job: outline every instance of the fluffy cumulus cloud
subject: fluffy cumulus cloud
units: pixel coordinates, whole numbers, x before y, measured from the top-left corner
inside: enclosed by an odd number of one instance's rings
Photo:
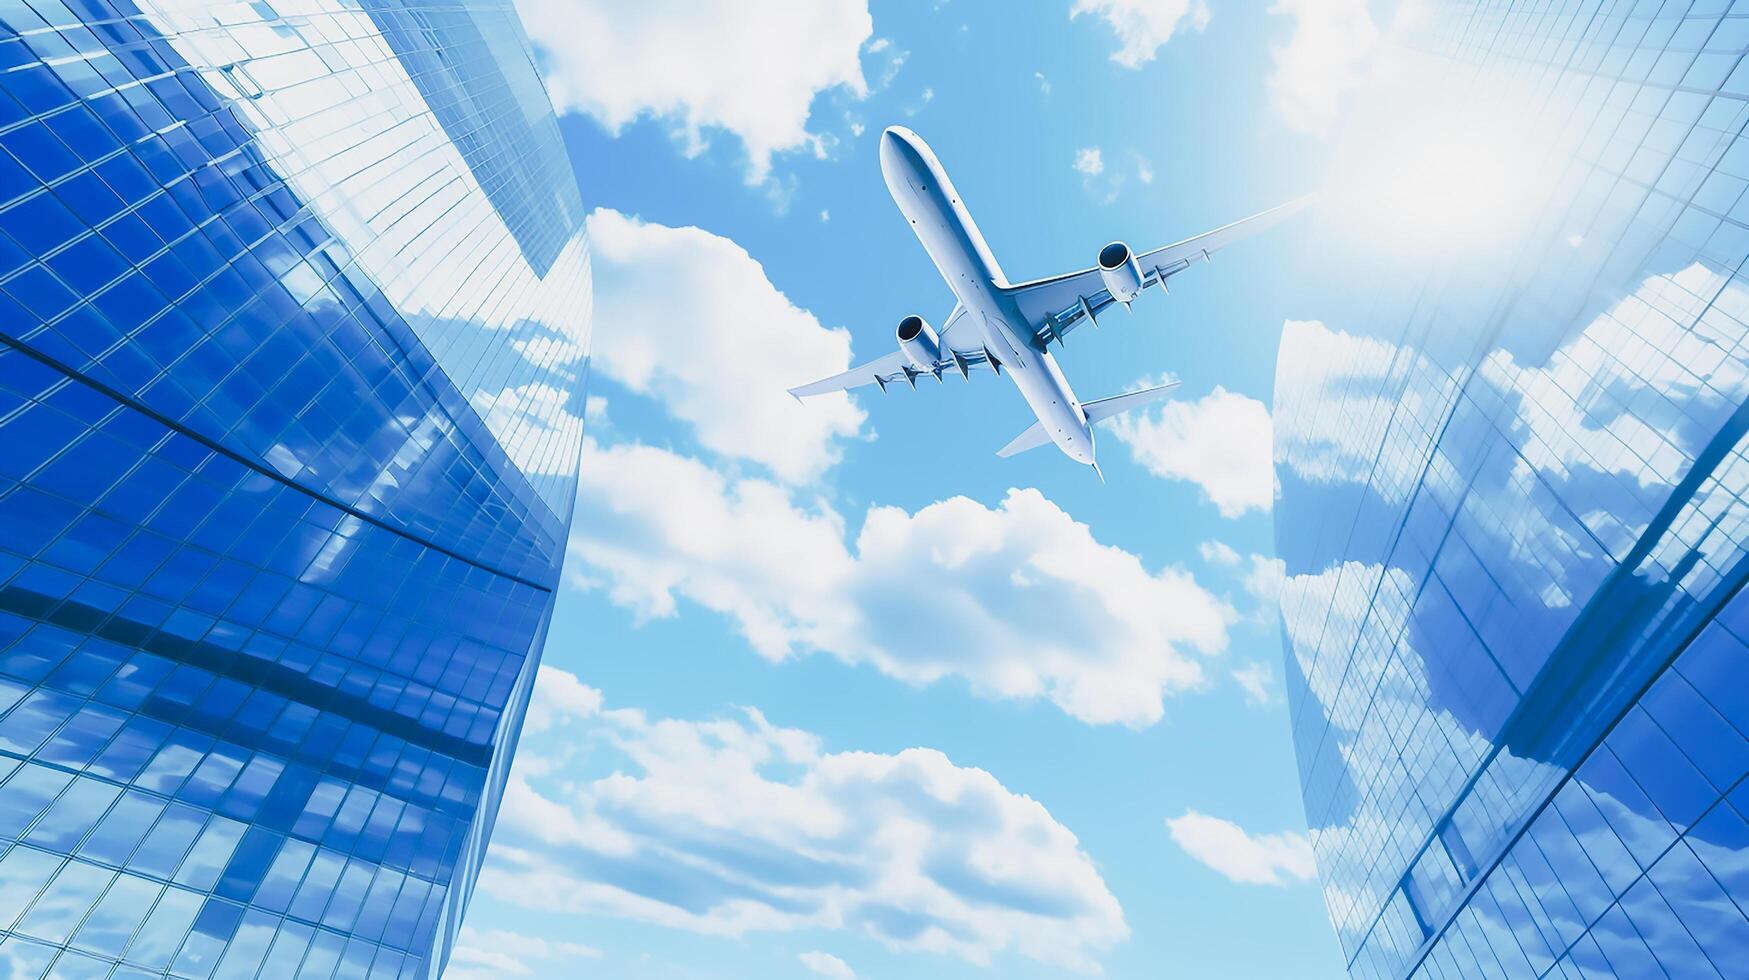
[[[871,937],[896,950],[941,953],[985,965],[1001,954],[1015,954],[1076,971],[1096,971],[1098,953],[1128,936],[1122,909],[1073,834],[1036,801],[1011,792],[986,771],[956,765],[940,752],[915,747],[895,754],[826,751],[818,736],[773,725],[756,711],[704,721],[652,718],[634,709],[600,708],[599,698],[576,698],[577,680],[543,667],[534,700],[551,726],[521,747],[480,887],[498,899],[545,911],[612,916],[715,935],[803,929],[842,930]],[[830,971],[833,959],[820,954],[816,961]]]
[[[494,978],[532,976],[546,968],[574,968],[577,961],[599,959],[602,954],[597,948],[572,942],[549,940],[506,930],[485,929],[463,926],[444,975],[451,980],[488,980]]]
[[[1336,119],[1344,96],[1364,82],[1382,35],[1368,8],[1367,0],[1277,0],[1270,12],[1293,20],[1288,40],[1273,50],[1274,66],[1267,82],[1278,110],[1291,127],[1308,132],[1322,131]]]
[[[844,519],[825,502],[798,500],[791,489],[758,478],[731,479],[700,462],[653,446],[588,444],[571,549],[577,560],[575,584],[604,589],[615,602],[645,616],[673,616],[682,598],[728,615],[758,653],[773,660],[817,650],[915,684],[959,678],[981,695],[1000,698],[1045,698],[1081,721],[1141,726],[1159,720],[1167,694],[1203,685],[1205,656],[1223,651],[1234,612],[1181,568],[1148,569],[1135,555],[1104,543],[1036,490],[1013,490],[994,508],[958,496],[911,512],[895,507],[873,507],[852,541]]]
[[[767,279],[763,267],[735,242],[694,227],[676,228],[645,222],[609,209],[598,209],[587,219],[596,274],[595,321],[605,325],[596,342],[594,369],[632,390],[659,398],[673,416],[691,426],[703,447],[718,455],[760,463],[785,482],[802,482],[815,477],[839,458],[838,439],[857,433],[865,416],[843,392],[819,397],[800,410],[785,389],[847,368],[851,362],[848,331],[824,328],[812,314],[795,306]]]
[[[616,0],[517,0],[517,5],[544,68],[548,90],[558,110],[586,112],[614,132],[642,115],[658,116],[679,126],[690,154],[703,150],[706,128],[720,128],[736,134],[747,148],[749,183],[766,179],[773,153],[798,149],[824,150],[819,136],[808,130],[810,107],[819,91],[840,87],[857,98],[867,93],[860,51],[873,32],[866,0],[823,0],[802,4],[776,0],[646,0],[634,4]]]
[[[829,980],[855,980],[855,973],[846,962],[834,955],[821,951],[808,951],[798,954],[798,959],[810,971]]]
[[[1108,430],[1129,449],[1136,460],[1159,478],[1195,482],[1224,517],[1237,517],[1251,510],[1269,510],[1273,501],[1274,477],[1271,455],[1271,421],[1268,409],[1258,400],[1217,387],[1197,401],[1169,401],[1156,412],[1120,416],[1111,422]]]
[[[1317,871],[1312,849],[1305,835],[1291,832],[1254,835],[1231,821],[1189,810],[1180,817],[1166,819],[1166,825],[1175,843],[1191,857],[1232,881],[1245,884],[1281,885],[1314,879]]]
[[[1103,18],[1117,36],[1120,46],[1111,56],[1112,61],[1129,68],[1136,69],[1153,60],[1159,49],[1181,29],[1202,31],[1210,21],[1211,11],[1205,0],[1077,0],[1071,10],[1072,19],[1089,13]]]

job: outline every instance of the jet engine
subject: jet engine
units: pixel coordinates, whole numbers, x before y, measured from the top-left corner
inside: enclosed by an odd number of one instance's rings
[[[941,355],[938,335],[921,316],[909,315],[902,319],[898,325],[896,332],[899,347],[912,366],[921,371],[931,372]]]
[[[1098,257],[1099,271],[1104,284],[1114,300],[1127,304],[1134,300],[1143,288],[1144,278],[1140,266],[1130,248],[1122,241],[1114,241],[1100,250]]]

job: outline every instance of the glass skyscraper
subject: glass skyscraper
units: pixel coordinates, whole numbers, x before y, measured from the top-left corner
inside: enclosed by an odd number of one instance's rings
[[[1277,541],[1288,574],[1283,600],[1289,695],[1307,812],[1330,915],[1355,978],[1749,977],[1749,598],[1739,593],[1749,575],[1749,194],[1749,6],[1724,0],[1436,0],[1426,3],[1386,69],[1417,77],[1415,110],[1348,133],[1361,155],[1346,164],[1398,166],[1419,139],[1434,149],[1413,165],[1437,178],[1418,193],[1441,221],[1384,212],[1341,250],[1329,274],[1351,294],[1319,319],[1286,325],[1276,380]]]
[[[431,977],[443,968],[484,853],[540,654],[566,540],[579,452],[591,289],[581,201],[527,41],[510,0],[0,0],[0,977]]]

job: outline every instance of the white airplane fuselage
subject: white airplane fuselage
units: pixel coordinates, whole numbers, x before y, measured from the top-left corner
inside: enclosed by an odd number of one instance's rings
[[[1007,280],[936,156],[916,134],[902,127],[889,127],[880,140],[880,166],[891,196],[964,310],[966,319],[940,338],[944,349],[950,346],[949,334],[970,328],[980,342],[969,346],[956,336],[960,350],[978,350],[981,344],[993,352],[1059,449],[1074,460],[1091,465],[1095,463],[1095,446],[1090,424],[1056,362],[1048,352],[1035,344],[1033,331],[1005,289]]]

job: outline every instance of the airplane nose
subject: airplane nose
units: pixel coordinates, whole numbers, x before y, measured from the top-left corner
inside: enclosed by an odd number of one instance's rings
[[[910,142],[907,138],[909,132],[900,127],[889,127],[883,131],[880,142],[879,155],[884,167],[890,167],[905,160],[906,152],[910,147]]]
[[[885,129],[880,140],[879,157],[882,172],[890,191],[897,201],[907,199],[913,191],[908,186],[919,182],[914,178],[922,167],[922,156],[916,149],[917,141],[916,135],[904,127],[893,126]]]

